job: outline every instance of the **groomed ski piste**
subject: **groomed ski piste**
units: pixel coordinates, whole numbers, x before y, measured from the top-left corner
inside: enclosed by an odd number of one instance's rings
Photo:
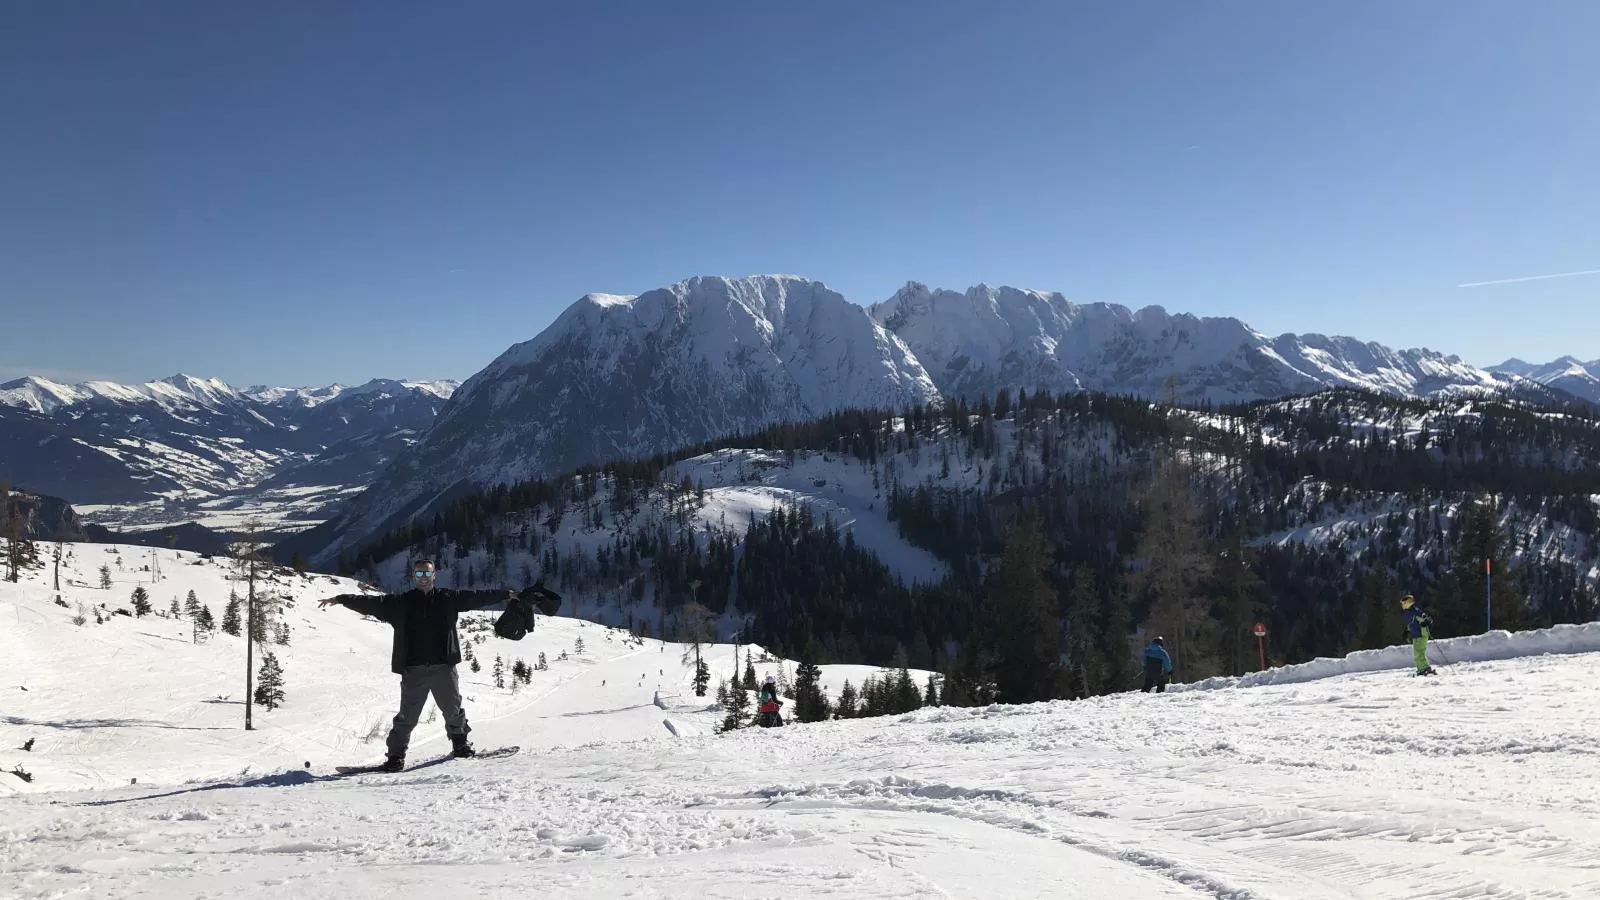
[[[689,691],[684,649],[556,615],[521,642],[474,643],[483,671],[461,670],[477,746],[521,745],[513,758],[446,762],[396,774],[332,775],[333,765],[377,761],[397,696],[386,626],[313,600],[357,587],[322,576],[284,578],[274,589],[292,596],[290,646],[270,647],[284,664],[286,705],[254,713],[256,731],[242,731],[243,641],[224,634],[194,645],[183,622],[152,616],[93,622],[93,606],[121,607],[140,577],[160,610],[192,588],[219,619],[227,596],[226,565],[160,550],[161,581],[141,569],[152,552],[124,547],[111,591],[97,588],[104,545],[72,545],[62,608],[42,571],[0,591],[0,897],[449,898],[460,897],[659,898],[1298,898],[1600,898],[1600,624],[1434,642],[1435,678],[1411,677],[1409,648],[1392,648],[1251,675],[1084,701],[921,711],[902,716],[713,734],[719,714]],[[492,686],[493,657],[532,662],[542,650],[550,664],[515,691]],[[446,750],[441,724],[426,713],[410,748],[413,765]],[[733,672],[733,646],[705,649],[716,680]],[[873,671],[867,667],[827,667],[830,692]],[[91,611],[83,627],[72,623],[79,601]]]

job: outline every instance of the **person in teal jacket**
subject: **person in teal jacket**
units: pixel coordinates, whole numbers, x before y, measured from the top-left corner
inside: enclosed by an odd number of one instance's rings
[[[1144,652],[1143,658],[1144,678],[1143,692],[1149,693],[1153,687],[1159,693],[1164,692],[1165,686],[1173,670],[1171,658],[1164,648],[1164,640],[1160,635],[1153,639]]]
[[[1435,674],[1427,656],[1427,646],[1431,636],[1432,619],[1427,613],[1417,606],[1413,595],[1407,594],[1401,600],[1401,606],[1405,615],[1408,634],[1412,644],[1417,675],[1430,675]]]

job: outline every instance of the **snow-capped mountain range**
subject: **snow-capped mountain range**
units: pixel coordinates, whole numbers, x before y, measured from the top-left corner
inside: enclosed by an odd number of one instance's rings
[[[256,387],[240,391],[222,381],[180,375],[134,386],[99,380],[71,386],[32,376],[0,385],[0,479],[71,500],[90,521],[120,525],[202,520],[222,508],[234,509],[261,492],[282,491],[282,501],[303,514],[330,498],[366,486],[393,454],[423,433],[455,386],[455,382],[375,380],[356,387],[336,385],[316,389]]]
[[[866,405],[893,408],[1009,389],[1093,390],[1191,402],[1250,401],[1344,385],[1411,396],[1514,388],[1555,389],[1600,402],[1600,365],[1568,358],[1540,367],[1513,360],[1487,370],[1429,349],[1398,350],[1348,337],[1288,334],[1269,338],[1235,318],[1207,318],[1100,303],[1078,304],[1058,293],[980,285],[958,293],[911,282],[886,301],[863,308],[814,280],[776,274],[743,278],[697,277],[637,296],[587,294],[533,339],[514,345],[465,383],[378,380],[356,387],[235,389],[220,381],[180,375],[138,386],[96,382],[68,386],[35,377],[0,385],[0,477],[88,505],[88,521],[116,518],[93,504],[175,503],[179,508],[150,521],[178,521],[190,505],[262,490],[279,491],[268,503],[293,506],[302,526],[326,517],[306,509],[348,499],[336,519],[305,538],[322,563],[356,541],[425,513],[449,497],[480,487],[555,474],[578,466],[650,454],[780,422]]]
[[[1507,380],[1451,356],[1424,349],[1397,350],[1351,338],[1313,334],[1266,337],[1238,319],[1171,314],[1157,305],[1138,310],[1107,303],[1076,304],[1057,293],[980,285],[963,292],[933,289],[913,281],[888,300],[870,307],[873,318],[899,337],[913,350],[945,395],[973,397],[1021,388],[1066,392],[1086,390],[1168,399],[1168,378],[1179,402],[1236,402],[1278,397],[1337,385],[1420,397],[1456,388],[1498,388]]]
[[[1428,349],[1397,350],[1352,338],[1287,334],[1272,339],[1234,318],[1202,318],[1151,307],[1136,311],[1110,303],[1076,304],[1057,293],[980,285],[961,293],[910,283],[890,299],[867,308],[851,302],[819,282],[795,276],[759,276],[743,278],[697,277],[638,296],[591,294],[579,299],[538,336],[512,347],[461,386],[444,407],[431,434],[397,458],[369,490],[306,540],[324,564],[355,542],[426,513],[441,502],[476,487],[550,475],[586,464],[645,455],[782,421],[810,418],[843,408],[938,403],[941,396],[993,394],[999,389],[1100,390],[1191,402],[1250,401],[1343,385],[1412,396],[1538,386],[1515,373],[1496,373]]]
[[[1489,371],[1505,376],[1516,376],[1532,380],[1593,402],[1600,403],[1600,359],[1582,362],[1571,356],[1564,356],[1552,362],[1540,365],[1532,364],[1513,358],[1493,367]]]
[[[589,463],[647,455],[781,421],[803,421],[843,408],[900,408],[939,401],[938,388],[906,346],[855,304],[818,282],[791,276],[694,278],[635,297],[591,293],[577,301],[534,339],[514,346],[460,386],[421,445],[399,459],[333,523],[319,559],[329,559],[352,541],[423,513],[436,502],[472,487],[546,476]]]

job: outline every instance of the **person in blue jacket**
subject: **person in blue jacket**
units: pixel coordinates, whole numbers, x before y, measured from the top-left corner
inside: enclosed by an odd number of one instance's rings
[[[1413,595],[1407,594],[1400,601],[1405,615],[1408,634],[1414,651],[1414,660],[1417,675],[1431,675],[1435,674],[1427,656],[1427,646],[1431,636],[1432,618],[1417,605]]]
[[[1144,677],[1143,692],[1149,693],[1153,687],[1158,693],[1162,693],[1173,669],[1171,659],[1164,647],[1164,639],[1160,636],[1156,636],[1144,651],[1143,659]]]

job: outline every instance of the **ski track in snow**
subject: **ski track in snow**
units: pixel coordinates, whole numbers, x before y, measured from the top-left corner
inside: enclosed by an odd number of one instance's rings
[[[1418,680],[1394,669],[1341,673],[1319,660],[1316,679],[984,709],[928,709],[900,717],[710,734],[718,715],[680,689],[692,665],[675,645],[625,643],[620,634],[569,619],[545,619],[525,642],[479,645],[479,656],[549,654],[551,668],[515,695],[463,670],[477,746],[523,745],[514,758],[443,762],[403,772],[332,777],[332,764],[368,762],[382,750],[361,737],[393,713],[385,629],[345,611],[308,612],[313,594],[351,588],[320,581],[298,596],[295,644],[283,649],[290,705],[256,713],[258,732],[237,730],[238,706],[204,703],[216,691],[203,667],[223,660],[233,675],[238,642],[184,646],[165,633],[177,623],[149,618],[75,628],[42,588],[1,586],[0,665],[0,771],[21,765],[37,773],[27,792],[0,796],[0,897],[224,897],[233,898],[543,897],[1162,898],[1292,900],[1600,897],[1600,689],[1590,675],[1600,654],[1579,651],[1585,630],[1552,631],[1547,643],[1573,652],[1442,665],[1440,677]],[[420,726],[412,750],[413,766],[440,753],[440,724]],[[733,669],[731,647],[706,652],[717,678]],[[204,567],[162,566],[200,585]],[[580,635],[587,652],[556,659]],[[191,669],[189,680],[172,680],[174,660]],[[1492,637],[1476,642],[1484,651],[1513,644]],[[13,749],[28,736],[40,738],[32,753]]]

